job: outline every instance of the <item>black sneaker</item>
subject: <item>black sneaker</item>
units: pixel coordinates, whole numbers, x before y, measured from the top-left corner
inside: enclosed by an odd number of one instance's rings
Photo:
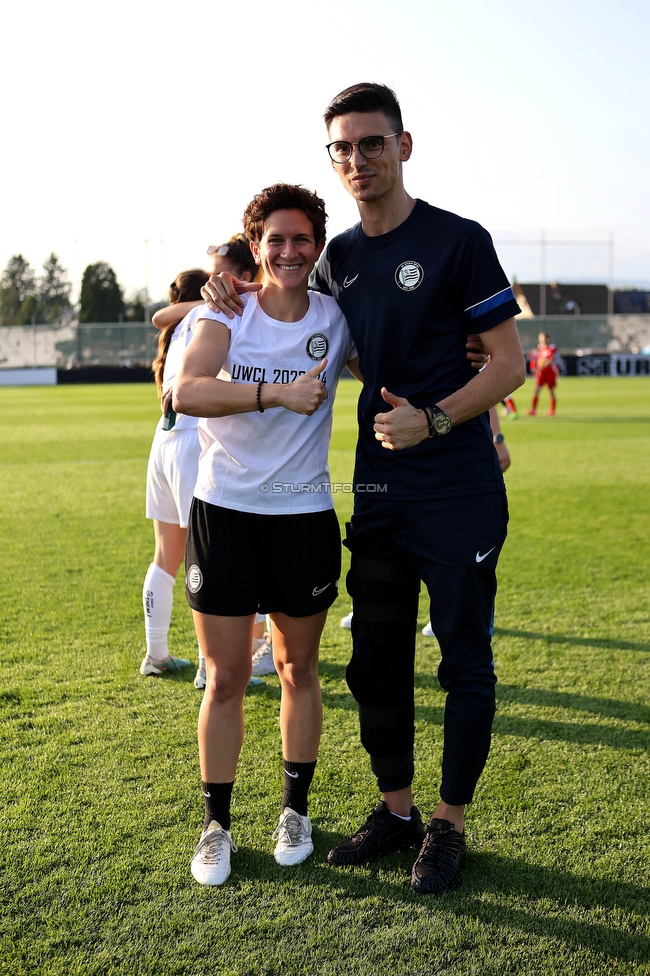
[[[461,834],[453,829],[454,824],[444,819],[433,818],[429,824],[420,852],[412,869],[411,887],[418,893],[438,894],[457,889],[461,882],[460,870],[466,851],[465,833]]]
[[[420,846],[424,835],[424,829],[419,812],[416,807],[411,808],[411,821],[405,821],[390,812],[384,801],[380,801],[366,821],[354,835],[331,850],[327,857],[329,863],[337,866],[360,865],[397,851]]]

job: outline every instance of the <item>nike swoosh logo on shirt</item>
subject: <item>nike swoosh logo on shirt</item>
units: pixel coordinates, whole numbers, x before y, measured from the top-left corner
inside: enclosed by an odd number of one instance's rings
[[[476,554],[476,562],[479,563],[483,561],[496,547],[492,547],[489,551],[482,555],[478,552]]]
[[[331,584],[329,583],[324,586],[325,587],[319,588],[314,588],[312,592],[312,596],[316,597],[326,590]]]
[[[350,279],[346,276],[343,283],[343,287],[346,288],[348,287],[356,281],[359,276],[359,274],[358,274],[354,276],[356,277]]]

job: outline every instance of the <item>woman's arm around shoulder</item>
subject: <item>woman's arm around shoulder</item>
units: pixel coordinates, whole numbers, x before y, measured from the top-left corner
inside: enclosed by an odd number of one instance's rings
[[[192,309],[204,303],[202,299],[197,301],[177,302],[158,310],[152,317],[152,322],[157,329],[162,330],[169,326],[178,324]]]

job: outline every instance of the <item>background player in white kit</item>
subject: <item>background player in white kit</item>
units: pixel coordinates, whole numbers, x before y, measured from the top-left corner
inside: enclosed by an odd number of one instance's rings
[[[188,312],[179,324],[173,322],[162,329],[158,342],[158,354],[152,365],[163,413],[157,425],[148,461],[146,487],[146,517],[153,521],[155,542],[154,558],[146,573],[143,588],[143,603],[147,651],[139,668],[142,675],[158,675],[190,666],[192,661],[169,654],[168,639],[176,576],[184,556],[187,521],[196,475],[200,450],[195,418],[174,415],[169,402],[172,386],[183,351],[192,334],[191,327],[199,305],[194,304],[208,275],[204,270],[195,269],[180,273],[170,287],[170,307],[177,305]]]
[[[180,273],[170,287],[170,305],[154,315],[154,325],[161,330],[157,357],[152,366],[164,414],[157,426],[149,457],[146,488],[146,515],[154,524],[155,552],[143,584],[143,603],[147,651],[139,672],[145,676],[162,674],[191,666],[190,660],[169,655],[168,640],[176,576],[184,558],[189,511],[198,469],[200,447],[197,430],[198,418],[174,414],[171,403],[171,392],[183,353],[193,334],[193,329],[201,304],[200,289],[209,276],[206,271],[196,269]],[[256,268],[247,247],[243,249],[241,240],[234,238],[226,244],[214,249],[213,272],[228,271],[250,281],[254,277]],[[205,663],[199,647],[199,664],[194,684],[199,689],[205,688]]]
[[[344,318],[333,298],[307,292],[309,276],[324,244],[326,214],[322,200],[303,188],[278,183],[255,196],[243,218],[253,253],[265,272],[262,291],[244,297],[244,314],[234,322],[204,307],[193,344],[188,348],[174,394],[175,408],[203,417],[198,425],[203,447],[188,534],[187,592],[207,666],[207,684],[199,718],[199,751],[205,809],[203,831],[190,867],[199,884],[221,885],[230,873],[230,852],[236,849],[230,833],[230,800],[243,738],[243,697],[251,671],[250,636],[255,612],[270,612],[274,629],[274,654],[282,688],[280,716],[284,764],[284,789],[274,857],[280,865],[298,864],[314,850],[306,799],[316,763],[323,718],[317,661],[319,642],[328,609],[336,597],[340,565],[340,534],[329,488],[328,454],[332,401],[339,378],[346,364],[356,371],[356,353]],[[255,557],[259,533],[267,540],[264,560]]]

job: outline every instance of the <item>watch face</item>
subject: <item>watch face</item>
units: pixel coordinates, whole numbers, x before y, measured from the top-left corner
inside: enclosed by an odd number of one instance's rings
[[[443,435],[449,432],[451,428],[451,420],[443,411],[437,413],[434,419],[434,427],[438,435]]]

